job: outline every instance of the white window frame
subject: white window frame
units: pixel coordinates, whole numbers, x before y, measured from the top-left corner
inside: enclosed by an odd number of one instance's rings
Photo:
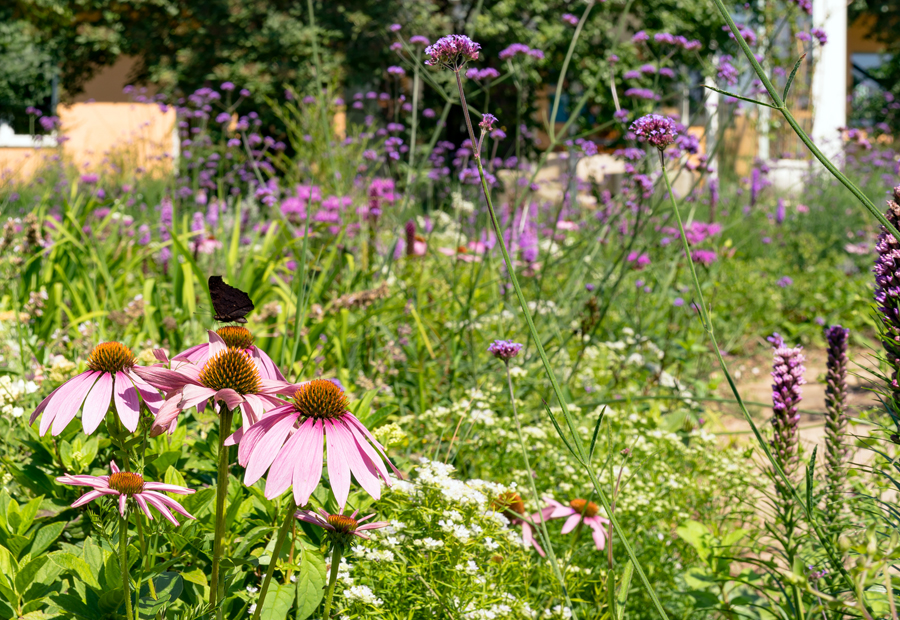
[[[52,148],[58,146],[57,134],[55,131],[50,134],[44,135],[16,134],[11,126],[4,122],[0,122],[0,148]]]

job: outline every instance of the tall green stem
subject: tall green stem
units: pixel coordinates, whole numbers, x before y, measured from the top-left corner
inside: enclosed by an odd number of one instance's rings
[[[296,511],[296,505],[292,496],[287,499],[288,507],[284,522],[278,531],[270,562],[266,572],[257,603],[257,606],[252,618],[254,620],[259,620],[264,604],[270,584],[284,541],[294,521],[294,515]]]
[[[128,562],[128,521],[127,516],[119,518],[119,546],[120,562],[124,595],[127,620],[133,620],[134,617],[132,609],[130,586],[130,580]]]
[[[667,173],[662,151],[659,154],[663,177],[677,222],[693,283],[697,306],[704,329],[707,333],[725,377],[734,396],[758,443],[770,462],[776,475],[783,483],[785,490],[789,490],[794,500],[803,510],[809,523],[812,527],[820,544],[828,556],[831,564],[839,573],[853,592],[855,585],[835,552],[833,544],[817,521],[814,511],[815,507],[804,502],[798,492],[772,454],[768,442],[764,439],[746,407],[739,393],[719,348],[707,310],[691,255],[683,224]],[[863,610],[867,611],[864,598],[860,598]]]
[[[620,539],[627,555],[632,562],[658,613],[665,620],[669,619],[660,602],[652,585],[643,570],[628,539],[623,533],[612,510],[608,496],[602,487],[590,463],[590,458],[578,433],[578,429],[567,407],[567,402],[544,349],[541,338],[535,326],[525,298],[517,279],[514,266],[510,258],[499,222],[491,200],[489,190],[479,155],[476,150],[474,158],[479,172],[482,187],[494,230],[509,277],[514,289],[532,338],[534,342],[572,438],[572,452],[591,480],[592,485],[612,523],[615,530],[621,533]],[[477,144],[469,115],[459,72],[456,70],[456,78],[468,131],[473,145]],[[558,431],[562,439],[568,443],[560,428]]]
[[[337,579],[340,562],[342,554],[342,542],[335,540],[332,558],[332,562],[323,613],[323,620],[329,620],[335,587]]]
[[[220,412],[221,417],[220,424],[218,463],[218,469],[213,556],[210,589],[210,605],[216,609],[216,617],[220,620],[224,619],[224,610],[220,607],[224,597],[224,583],[220,574],[220,564],[224,547],[225,521],[225,504],[228,488],[229,448],[224,445],[226,438],[230,435],[234,411],[230,409],[223,402]]]
[[[527,447],[523,435],[515,401],[514,391],[508,362],[506,362],[506,373],[511,402],[517,433],[521,448],[531,492],[535,501],[540,501],[529,460]],[[545,546],[551,568],[560,584],[567,606],[571,609],[572,607],[565,580],[556,558],[549,535],[543,513],[539,509],[540,523],[540,532],[542,541]]]

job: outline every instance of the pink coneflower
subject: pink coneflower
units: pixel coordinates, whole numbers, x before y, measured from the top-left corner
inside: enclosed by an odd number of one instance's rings
[[[175,485],[146,481],[139,474],[120,471],[115,462],[111,461],[110,466],[112,473],[107,476],[75,475],[65,475],[57,478],[57,482],[68,485],[89,487],[93,489],[83,495],[71,505],[74,509],[105,496],[117,496],[119,513],[124,517],[128,498],[132,499],[150,520],[154,519],[148,507],[154,508],[175,525],[180,525],[170,509],[190,519],[195,519],[179,503],[165,495],[166,492],[182,495],[193,494],[195,490]]]
[[[224,342],[226,346],[241,349],[257,361],[262,379],[285,381],[284,377],[274,362],[264,351],[253,344],[254,336],[248,329],[242,326],[223,326],[214,333]],[[175,356],[172,361],[186,361],[201,366],[205,364],[209,356],[209,350],[213,339],[212,332],[210,332],[210,342],[194,346]]]
[[[262,419],[245,430],[240,430],[226,441],[226,446],[239,443],[238,460],[246,469],[244,483],[251,486],[269,470],[264,495],[270,499],[277,497],[292,486],[297,506],[304,506],[320,481],[323,463],[323,438],[327,444],[327,467],[331,488],[342,510],[348,498],[352,474],[367,493],[376,499],[380,498],[381,480],[391,485],[383,459],[399,474],[385,454],[385,450],[349,410],[347,398],[342,388],[328,379],[315,379],[298,386],[291,402],[272,410]]]
[[[525,519],[525,508],[524,503],[520,495],[513,491],[506,491],[492,501],[492,507],[508,519],[512,525],[519,525],[522,530],[523,543],[526,547],[530,545],[538,552],[541,557],[545,557],[545,552],[534,537],[534,533],[532,527],[532,523]]]
[[[356,536],[360,538],[368,540],[368,536],[361,531],[379,529],[391,524],[385,521],[374,522],[363,524],[363,522],[375,516],[375,512],[356,520],[357,510],[348,516],[341,514],[330,514],[318,508],[318,512],[307,510],[298,510],[294,515],[299,519],[305,522],[322,527],[335,535],[350,537]]]
[[[210,341],[206,360],[203,365],[184,363],[169,369],[157,366],[136,369],[139,375],[151,385],[166,393],[166,400],[159,409],[150,434],[156,436],[165,431],[173,432],[180,412],[195,406],[201,411],[211,399],[214,403],[222,401],[232,410],[240,406],[247,426],[260,420],[266,410],[285,404],[274,395],[281,393],[290,394],[297,388],[283,381],[262,378],[259,359],[253,357],[241,348],[227,346],[224,340],[213,332],[209,332]]]
[[[136,431],[139,421],[141,400],[154,415],[162,403],[162,399],[153,387],[144,381],[137,373],[140,368],[135,365],[135,359],[130,349],[118,342],[106,342],[95,346],[88,359],[88,370],[74,377],[56,389],[40,403],[30,418],[31,425],[43,411],[39,432],[43,436],[53,423],[52,435],[59,435],[84,405],[82,420],[84,432],[88,434],[95,432],[113,402],[122,424],[130,431]]]
[[[544,521],[560,518],[567,518],[560,533],[566,534],[574,530],[580,521],[591,527],[595,547],[599,550],[604,550],[606,541],[606,532],[605,527],[609,524],[609,520],[599,515],[600,508],[594,503],[583,499],[572,499],[567,506],[549,498],[545,498],[549,505],[542,510]],[[532,515],[532,521],[536,521],[541,518],[541,514]]]

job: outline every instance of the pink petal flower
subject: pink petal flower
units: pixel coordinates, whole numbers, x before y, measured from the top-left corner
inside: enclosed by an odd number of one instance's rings
[[[335,442],[346,458],[350,470],[362,488],[375,499],[380,499],[381,484],[376,476],[364,460],[353,434],[339,421],[334,421],[329,432],[334,435]],[[329,451],[332,449],[329,444]]]
[[[267,479],[264,493],[267,499],[273,499],[279,496],[291,486],[293,469],[290,464],[298,461],[302,456],[301,450],[306,434],[297,431],[282,447],[271,467]]]
[[[351,480],[351,472],[349,462],[349,456],[344,449],[343,444],[338,441],[337,435],[334,431],[335,422],[325,419],[325,435],[327,446],[327,468],[332,490],[339,507],[342,512],[348,499]]]
[[[82,422],[84,433],[90,435],[95,431],[103,420],[110,407],[112,396],[114,381],[112,374],[103,372],[99,377],[84,402],[82,417]],[[53,425],[53,434],[57,435],[62,431],[71,419],[66,420],[63,416],[58,416]]]
[[[561,531],[562,534],[566,534],[574,530],[582,518],[581,514],[576,512],[567,518],[565,522]]]
[[[114,400],[119,417],[126,429],[133,432],[137,429],[140,415],[140,400],[136,389],[128,377],[122,372],[117,372],[115,378],[115,385]]]
[[[62,416],[65,422],[53,434],[57,436],[81,408],[85,398],[100,373],[93,371],[89,371],[77,376],[67,382],[48,405],[41,420],[40,429],[40,434],[44,435],[57,416]]]
[[[296,420],[296,416],[285,416],[269,429],[254,448],[246,466],[244,484],[250,486],[262,477],[272,464],[292,429]]]
[[[323,463],[323,441],[324,425],[322,421],[315,421],[308,418],[297,432],[303,431],[308,439],[301,447],[301,452],[294,465],[292,474],[295,503],[299,506],[303,506],[307,504],[312,493],[319,484],[322,475]]]
[[[135,366],[133,370],[136,374],[153,387],[168,393],[178,390],[190,384],[198,384],[198,382],[191,379],[181,372],[154,366],[148,367]]]

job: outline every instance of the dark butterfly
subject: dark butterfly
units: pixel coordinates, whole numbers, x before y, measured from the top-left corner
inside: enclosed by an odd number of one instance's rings
[[[208,285],[215,313],[214,320],[221,322],[247,323],[245,316],[255,307],[247,293],[225,283],[221,276],[209,276]]]

